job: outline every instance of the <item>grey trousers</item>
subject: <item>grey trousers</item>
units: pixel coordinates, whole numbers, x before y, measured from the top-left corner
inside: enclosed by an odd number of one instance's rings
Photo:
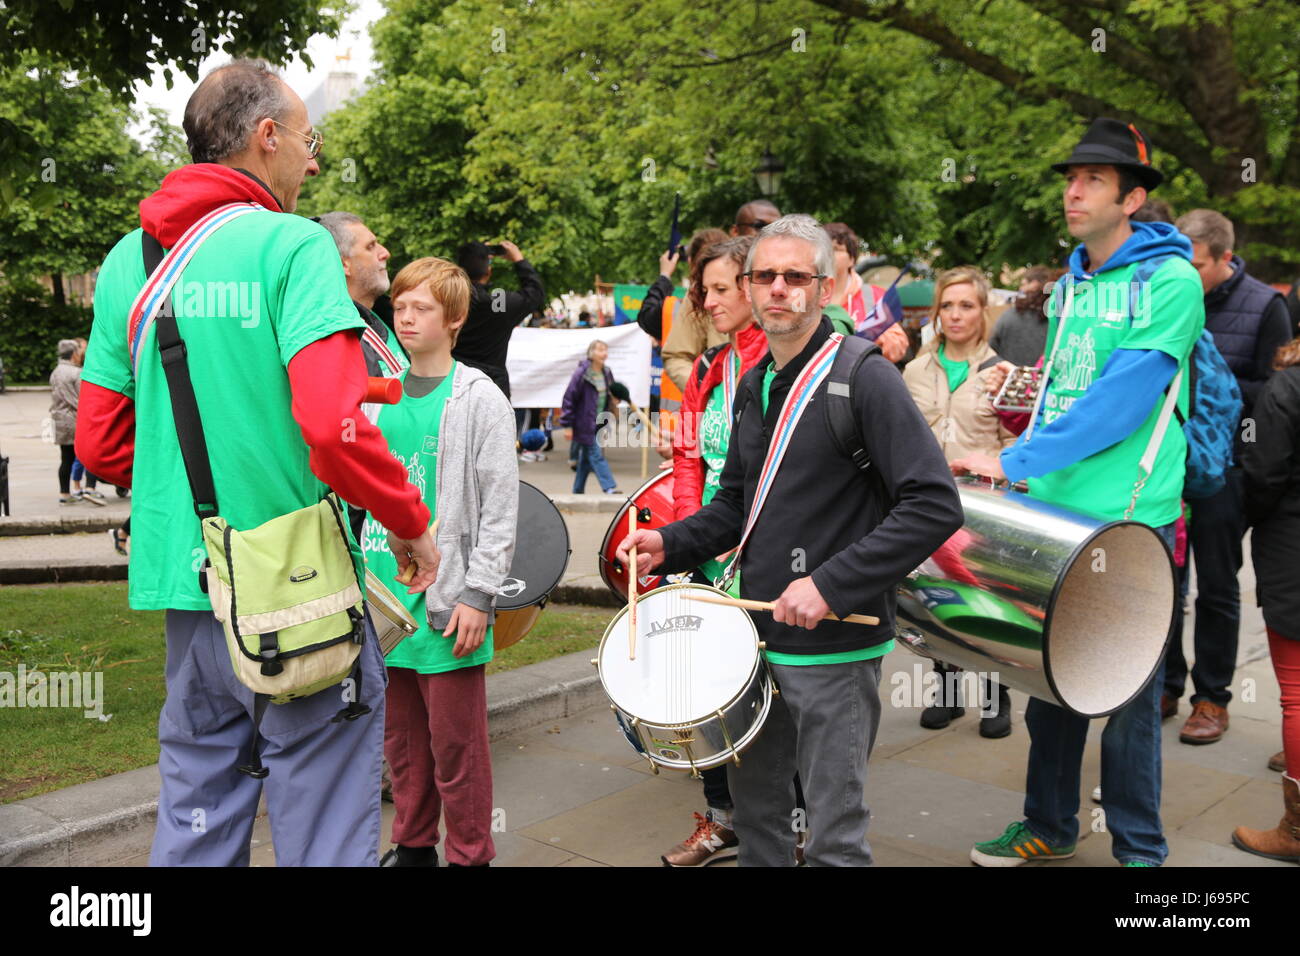
[[[261,757],[270,774],[263,782],[236,771],[248,759],[253,732],[253,693],[235,678],[222,628],[211,612],[167,611],[166,697],[159,720],[161,790],[150,866],[248,866],[250,839],[264,782],[277,866],[376,866],[381,827],[380,778],[387,674],[374,632],[367,617],[367,643],[361,648],[361,699],[373,712],[354,720],[331,721],[345,703],[341,684],[284,705],[269,705],[261,723]]]
[[[798,831],[806,830],[805,860],[809,866],[870,866],[873,860],[865,837],[870,815],[864,800],[867,763],[879,724],[881,709],[879,690],[881,663],[879,659],[842,664],[797,666],[769,665],[780,689],[763,728],[754,743],[742,754],[740,765],[728,764],[728,780],[735,805],[733,820],[739,843],[740,866],[793,866]],[[799,772],[807,806],[807,820],[796,811],[793,778]]]

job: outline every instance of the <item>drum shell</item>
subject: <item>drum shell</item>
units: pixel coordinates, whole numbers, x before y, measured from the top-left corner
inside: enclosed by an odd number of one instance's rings
[[[604,582],[616,596],[626,601],[628,594],[627,570],[615,558],[616,549],[628,532],[628,509],[634,507],[638,509],[637,529],[656,530],[674,521],[673,494],[673,474],[671,469],[666,469],[652,477],[630,495],[617,513],[606,531],[598,557],[600,574]],[[638,590],[644,593],[670,583],[670,577],[653,573],[639,580]]]
[[[625,735],[636,750],[658,766],[680,771],[702,771],[734,761],[751,744],[761,730],[771,704],[771,680],[767,665],[760,660],[754,674],[739,695],[718,713],[698,721],[681,724],[659,724],[641,721],[614,704],[612,708]],[[682,744],[683,734],[689,734],[696,741],[703,740],[710,749],[691,753],[690,758]]]
[[[493,626],[493,651],[500,651],[514,645],[529,633],[538,620],[546,602],[542,602],[522,608],[498,611]]]
[[[914,652],[972,671],[995,675],[999,682],[1089,718],[1116,711],[1137,695],[1159,667],[1172,630],[1177,593],[1172,558],[1162,539],[1151,527],[1130,521],[1106,521],[1034,499],[1017,491],[995,489],[970,481],[957,482],[966,518],[940,574],[928,573],[934,560],[899,585],[897,609],[900,639]]]

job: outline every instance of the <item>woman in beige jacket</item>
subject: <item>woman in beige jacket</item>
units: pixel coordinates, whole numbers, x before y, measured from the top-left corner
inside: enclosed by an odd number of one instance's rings
[[[904,382],[949,462],[973,453],[997,457],[1002,449],[1015,442],[1016,436],[1007,429],[992,406],[984,374],[1001,359],[987,343],[991,326],[988,316],[989,283],[976,268],[964,266],[942,272],[937,280],[931,318],[937,335],[904,370]],[[955,670],[936,663],[935,668],[940,675],[941,698],[921,713],[921,726],[939,730],[965,711],[944,693],[957,682],[941,678]],[[997,712],[981,718],[980,733],[986,737],[1003,737],[1010,733],[1010,706],[1006,687],[999,687]],[[992,700],[991,680],[984,681],[986,699]]]

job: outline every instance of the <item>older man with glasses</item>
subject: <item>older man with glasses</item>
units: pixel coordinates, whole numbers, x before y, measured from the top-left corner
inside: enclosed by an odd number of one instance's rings
[[[754,615],[768,665],[780,689],[761,733],[738,764],[727,767],[742,866],[789,866],[795,863],[796,830],[809,829],[805,855],[808,865],[868,865],[873,861],[865,837],[869,816],[864,800],[866,767],[880,717],[880,658],[893,647],[894,585],[942,544],[962,523],[961,506],[946,461],[895,368],[875,350],[857,365],[848,384],[852,413],[871,465],[864,471],[831,436],[823,410],[839,341],[823,313],[834,286],[832,243],[815,219],[791,214],[763,228],[746,261],[746,294],[771,351],[738,383],[732,435],[718,493],[694,515],[656,531],[638,530],[619,546],[622,561],[635,540],[640,572],[685,571],[739,546],[741,597],[775,601],[774,613]],[[868,626],[823,620],[832,611],[838,618],[857,611],[876,616],[880,623]],[[807,803],[807,821],[795,809],[793,778],[798,771]]]
[[[354,680],[263,710],[248,687],[236,680],[223,631],[197,575],[206,553],[176,424],[189,438],[199,417],[220,514],[233,528],[248,529],[319,502],[330,488],[390,528],[393,551],[414,556],[418,571],[412,586],[424,590],[437,575],[438,554],[427,532],[429,512],[381,435],[361,411],[367,376],[357,333],[365,326],[349,296],[338,251],[324,227],[292,213],[304,177],[317,174],[320,144],[301,99],[262,61],[238,60],[208,73],[186,105],[184,126],[193,163],[174,170],[141,206],[141,227],[116,244],[99,270],[76,447],[88,469],[135,492],[129,600],[134,609],[166,609],[166,691],[159,726],[161,787],[151,865],[246,866],[264,775],[277,866],[376,865],[380,832],[379,778],[384,716],[385,664],[368,622]],[[158,327],[132,307],[146,279],[149,250],[156,245],[189,253],[171,297],[198,414],[177,416],[161,359]],[[244,206],[223,223],[211,214]]]

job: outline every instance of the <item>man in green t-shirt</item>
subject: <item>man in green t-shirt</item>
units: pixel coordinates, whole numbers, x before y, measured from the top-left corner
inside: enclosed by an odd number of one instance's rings
[[[1155,528],[1172,550],[1174,524],[1179,515],[1187,446],[1181,427],[1168,427],[1160,441],[1148,479],[1139,484],[1139,461],[1155,439],[1164,393],[1187,363],[1205,322],[1200,280],[1191,263],[1191,243],[1169,224],[1135,222],[1130,219],[1164,177],[1150,165],[1148,141],[1135,126],[1104,118],[1095,120],[1070,158],[1052,167],[1065,175],[1064,206],[1069,233],[1081,242],[1070,257],[1070,272],[1058,282],[1050,301],[1043,393],[1026,432],[996,460],[976,455],[954,462],[954,468],[1014,481],[1028,479],[1029,495],[1111,521],[1129,517]],[[1024,819],[1011,824],[1000,838],[975,845],[971,859],[981,866],[1006,866],[1073,856],[1077,838],[1080,777],[1088,720],[1035,697],[1029,701],[1025,722],[1031,737]],[[1159,700],[1163,681],[1158,672],[1135,698],[1108,718],[1102,737],[1102,794],[1114,855],[1123,865],[1156,866],[1168,855],[1160,818],[1161,765]],[[1177,404],[1184,418],[1188,410],[1188,376],[1183,374]]]
[[[401,568],[416,564],[412,591],[423,591],[436,579],[439,555],[426,531],[430,512],[360,408],[367,380],[357,332],[363,325],[348,295],[337,251],[324,228],[292,213],[304,176],[317,174],[320,144],[302,100],[262,61],[237,60],[205,76],[186,106],[184,125],[194,163],[169,173],[158,191],[141,203],[141,226],[167,250],[184,245],[192,252],[169,295],[185,350],[220,513],[234,529],[249,529],[319,501],[329,488],[383,520]],[[166,697],[159,723],[161,788],[151,865],[246,865],[263,781],[236,769],[256,746],[268,771],[266,792],[278,865],[375,865],[380,831],[379,773],[384,713],[384,662],[369,624],[357,679],[267,710],[258,727],[252,692],[235,679],[224,635],[198,577],[205,553],[155,332],[133,305],[146,280],[141,229],[118,241],[98,273],[76,448],[87,467],[110,482],[133,489],[133,543],[129,573],[129,602],[136,609],[166,609]],[[232,203],[252,208],[222,224],[195,248],[189,246],[191,226]],[[346,697],[371,709],[356,720],[336,721]]]

